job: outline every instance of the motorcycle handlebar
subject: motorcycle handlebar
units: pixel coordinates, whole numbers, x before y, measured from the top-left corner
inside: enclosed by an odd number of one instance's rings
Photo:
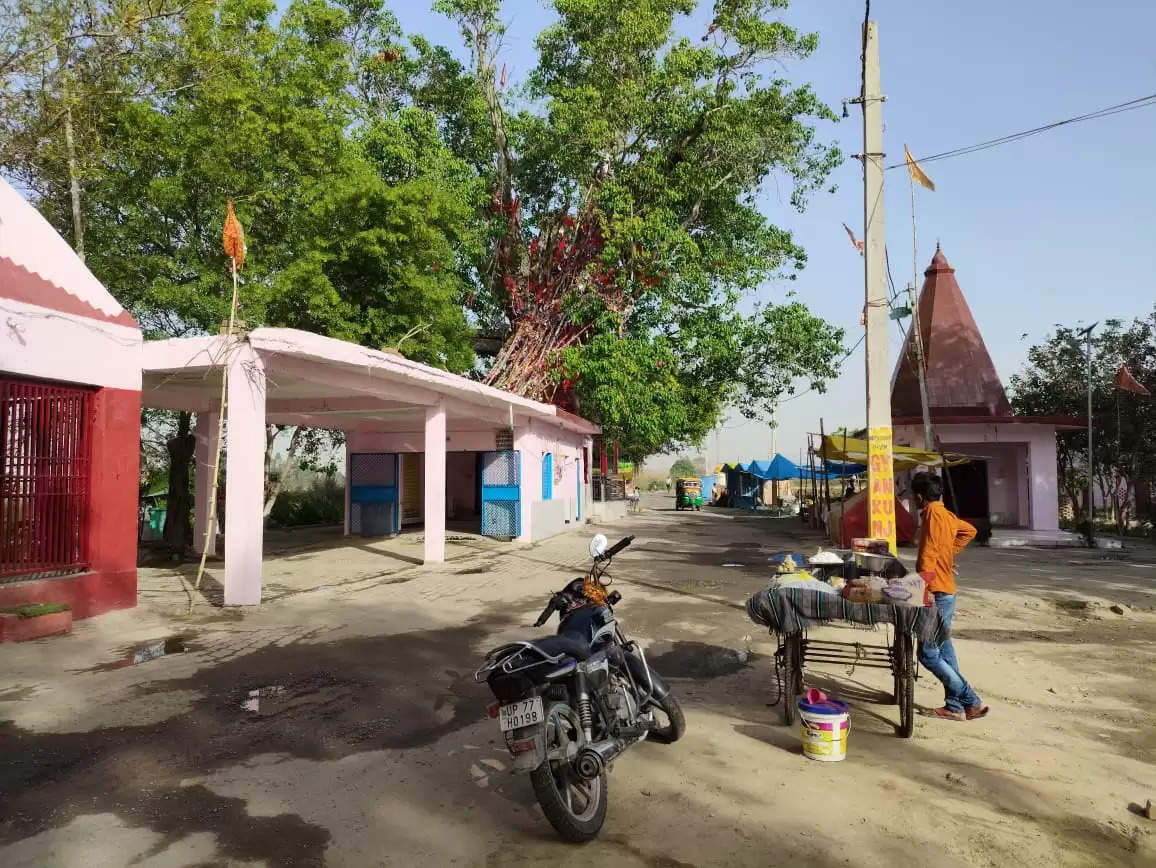
[[[534,623],[534,627],[539,627],[546,623],[546,622],[554,612],[554,600],[552,597],[549,603],[548,603]]]
[[[624,538],[606,551],[603,555],[603,559],[608,559],[613,557],[632,543],[635,538],[634,534]]]
[[[559,595],[555,593],[551,598],[534,624],[535,627],[540,627],[548,621],[554,611],[562,611],[563,607],[559,599]]]

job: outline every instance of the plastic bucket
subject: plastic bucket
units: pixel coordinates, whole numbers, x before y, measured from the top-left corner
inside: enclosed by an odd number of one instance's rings
[[[848,707],[845,703],[835,700],[830,700],[817,704],[812,704],[803,699],[797,702],[800,716],[803,752],[806,757],[814,760],[830,762],[842,761],[846,755],[849,730],[849,718]]]

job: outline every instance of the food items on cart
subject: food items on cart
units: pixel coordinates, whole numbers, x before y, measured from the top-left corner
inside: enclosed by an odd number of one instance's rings
[[[843,557],[838,553],[834,551],[827,551],[820,549],[808,561],[809,565],[814,567],[819,566],[827,567],[829,566],[842,567],[845,562]]]
[[[919,606],[927,605],[926,581],[917,574],[910,574],[902,578],[890,579],[874,575],[862,576],[848,581],[842,590],[843,597],[851,602]]]
[[[781,574],[772,579],[768,586],[768,590],[775,590],[787,588],[801,588],[813,590],[823,593],[835,594],[839,592],[825,581],[804,570],[788,574]]]
[[[854,538],[852,541],[852,551],[868,553],[880,555],[890,555],[890,544],[888,540],[875,538]]]
[[[892,596],[891,602],[902,605],[918,606],[920,607],[930,605],[930,596],[927,590],[927,582],[917,573],[911,573],[902,578],[889,580],[887,588],[884,592]],[[905,596],[900,597],[898,592],[905,592]]]
[[[883,589],[887,586],[887,580],[878,576],[868,575],[849,580],[843,590],[843,596],[852,602],[869,603],[882,603],[887,602]]]
[[[768,558],[768,562],[776,572],[782,574],[795,572],[806,565],[809,559],[807,555],[799,552],[782,551],[771,554]]]

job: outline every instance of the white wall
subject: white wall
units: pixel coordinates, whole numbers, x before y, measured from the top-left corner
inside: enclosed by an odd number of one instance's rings
[[[1018,516],[1018,522],[1035,530],[1053,531],[1059,529],[1057,462],[1054,426],[1028,423],[977,423],[973,424],[936,424],[935,431],[945,448],[979,456],[990,455],[995,459],[989,467],[989,491],[992,495],[992,511],[998,507],[1009,516]],[[905,445],[922,444],[922,430],[913,426],[900,426],[895,429],[895,443]],[[1002,482],[998,487],[992,485],[996,470]]]
[[[4,297],[4,317],[0,324],[0,371],[23,376],[104,387],[140,391],[142,383],[142,337],[139,329],[48,309]]]
[[[516,420],[514,448],[521,452],[522,541],[537,541],[578,526],[579,492],[581,487],[581,522],[589,518],[590,489],[580,465],[584,447],[590,449],[590,438],[543,420]],[[447,485],[456,502],[459,493],[464,499],[458,503],[458,518],[464,505],[472,514],[474,505],[473,487],[475,470],[473,452],[494,451],[496,430],[500,425],[471,430],[457,430],[451,427],[447,434]],[[424,451],[424,430],[410,432],[354,431],[347,433],[347,452],[392,452],[417,453]],[[546,453],[552,453],[556,472],[550,504],[542,501],[542,464]],[[464,497],[466,484],[470,487],[470,496]]]

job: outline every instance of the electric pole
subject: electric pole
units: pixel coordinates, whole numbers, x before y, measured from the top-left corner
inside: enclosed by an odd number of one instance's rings
[[[1088,467],[1087,492],[1088,507],[1087,512],[1087,528],[1086,537],[1089,547],[1095,547],[1094,465],[1093,444],[1093,369],[1092,346],[1092,332],[1099,322],[1097,322],[1080,331],[1079,334],[1085,337],[1086,343],[1087,369],[1087,463]]]
[[[867,415],[869,458],[868,471],[870,536],[888,540],[891,551],[895,551],[895,508],[890,390],[888,367],[888,332],[889,313],[885,257],[882,102],[886,99],[881,92],[876,22],[867,19],[863,28],[863,72],[860,99],[864,123],[863,165],[864,169],[864,240]]]

